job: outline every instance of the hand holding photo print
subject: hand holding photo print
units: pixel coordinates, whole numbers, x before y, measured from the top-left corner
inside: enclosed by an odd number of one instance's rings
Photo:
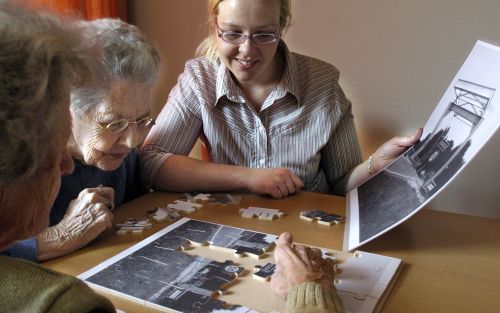
[[[400,224],[415,214],[446,187],[464,168],[494,134],[500,124],[500,100],[497,92],[500,88],[500,47],[480,41],[478,41],[443,96],[427,122],[421,140],[381,171],[347,194],[347,219],[344,240],[344,250],[352,250],[377,237]]]

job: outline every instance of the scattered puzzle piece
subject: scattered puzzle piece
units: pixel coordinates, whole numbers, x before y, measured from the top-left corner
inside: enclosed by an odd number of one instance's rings
[[[243,209],[243,208],[239,211],[242,217],[249,218],[257,217],[262,220],[272,220],[277,217],[281,217],[285,214],[281,211],[276,209],[263,208],[257,207],[248,207],[250,208]]]
[[[300,218],[308,221],[312,221],[316,220],[319,224],[329,225],[334,224],[332,223],[338,224],[342,223],[345,219],[344,217],[336,214],[323,212],[324,211],[314,210],[309,212],[307,211],[302,211],[300,214]]]
[[[183,193],[183,195],[181,198],[181,200],[193,203],[203,203],[208,202],[211,195],[212,194],[200,193]]]
[[[253,278],[254,277],[257,279],[265,281],[269,281],[271,277],[274,273],[276,268],[276,264],[271,263],[267,263],[263,266],[257,264],[254,268]]]
[[[182,217],[178,212],[173,209],[166,207],[155,207],[157,208],[147,211],[147,215],[157,222],[161,222],[166,220],[175,221],[181,218]]]
[[[151,223],[149,223],[149,219],[135,220],[137,219],[130,218],[128,219],[127,219],[125,223],[117,224],[116,223],[116,228],[118,229],[116,233],[119,235],[125,235],[130,232],[130,233],[135,234],[142,234],[143,230],[151,228]]]
[[[229,194],[211,194],[209,198],[209,203],[213,205],[239,205],[242,199],[242,196],[237,196]]]
[[[168,208],[183,212],[184,213],[191,214],[195,212],[197,211],[195,210],[203,207],[203,205],[201,204],[194,203],[178,200],[177,200],[173,202],[175,203],[171,203],[167,205]]]

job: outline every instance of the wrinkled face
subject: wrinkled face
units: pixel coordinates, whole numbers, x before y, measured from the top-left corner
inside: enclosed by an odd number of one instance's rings
[[[87,113],[71,110],[73,121],[73,142],[70,146],[71,152],[73,156],[87,165],[93,165],[104,171],[111,171],[118,168],[132,149],[140,145],[145,138],[150,128],[140,128],[135,124],[129,124],[127,128],[117,133],[105,128],[107,124],[125,119],[132,122],[151,116],[150,101],[151,86],[124,81],[114,84],[106,99]]]
[[[61,176],[73,173],[74,168],[73,159],[67,148],[67,144],[71,133],[71,117],[69,111],[69,97],[68,95],[67,107],[65,107],[64,117],[60,120],[62,127],[59,128],[59,131],[54,141],[54,150],[53,159],[49,157],[48,163],[47,172],[42,173],[42,181],[46,179],[47,180],[39,185],[44,187],[38,189],[46,189],[47,194],[43,206],[47,212],[42,215],[45,218],[49,216],[49,212],[53,205],[61,186]],[[46,224],[42,229],[42,230],[48,227],[48,219]],[[49,163],[50,161],[53,161],[52,165]]]
[[[43,151],[40,156],[41,160],[40,167],[33,176],[14,184],[0,187],[0,207],[1,211],[0,220],[0,251],[18,240],[26,239],[44,231],[49,226],[49,214],[60,188],[61,176],[73,173],[73,160],[67,149],[67,144],[71,131],[71,124],[69,108],[69,88],[62,89],[61,97],[56,97],[64,102],[51,106],[58,112],[52,112],[56,117],[57,124],[53,126],[53,131],[47,144],[48,151]]]
[[[225,65],[232,73],[237,82],[241,84],[250,83],[265,83],[272,79],[276,72],[275,58],[278,45],[278,41],[266,44],[255,44],[249,39],[239,45],[235,45],[225,42],[221,38],[217,38],[217,49],[219,57]],[[225,0],[219,3],[217,21],[218,27],[222,31],[240,32],[247,35],[258,33],[279,33],[279,20],[280,14],[279,5],[279,1],[261,0]],[[219,34],[218,29],[215,34]]]

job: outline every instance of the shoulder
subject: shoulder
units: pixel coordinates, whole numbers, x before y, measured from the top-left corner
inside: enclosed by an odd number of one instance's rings
[[[186,62],[184,72],[185,74],[189,74],[195,78],[215,78],[215,74],[216,74],[220,66],[220,62],[216,60],[212,60],[205,57],[199,57],[197,58],[191,59]]]
[[[334,65],[322,60],[318,59],[314,57],[308,56],[293,52],[290,52],[290,61],[295,63],[295,64],[299,77],[309,76],[313,75],[325,79],[329,79],[337,83],[340,75],[339,70]]]
[[[34,263],[12,258],[0,256],[0,281],[8,283],[3,286],[6,288],[0,288],[0,297],[2,297],[3,303],[2,308],[9,312],[20,311],[31,311],[35,308],[50,307],[46,312],[62,312],[64,309],[73,312],[114,312],[112,304],[106,299],[96,294],[85,284],[81,281],[73,277],[46,269]]]

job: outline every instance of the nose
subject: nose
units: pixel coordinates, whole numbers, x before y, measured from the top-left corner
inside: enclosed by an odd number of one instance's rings
[[[74,170],[74,164],[73,159],[68,151],[65,151],[62,156],[60,163],[60,169],[61,175],[67,175],[71,174]]]
[[[253,43],[250,37],[247,37],[244,42],[242,42],[239,46],[239,51],[244,53],[250,51],[253,47]]]

